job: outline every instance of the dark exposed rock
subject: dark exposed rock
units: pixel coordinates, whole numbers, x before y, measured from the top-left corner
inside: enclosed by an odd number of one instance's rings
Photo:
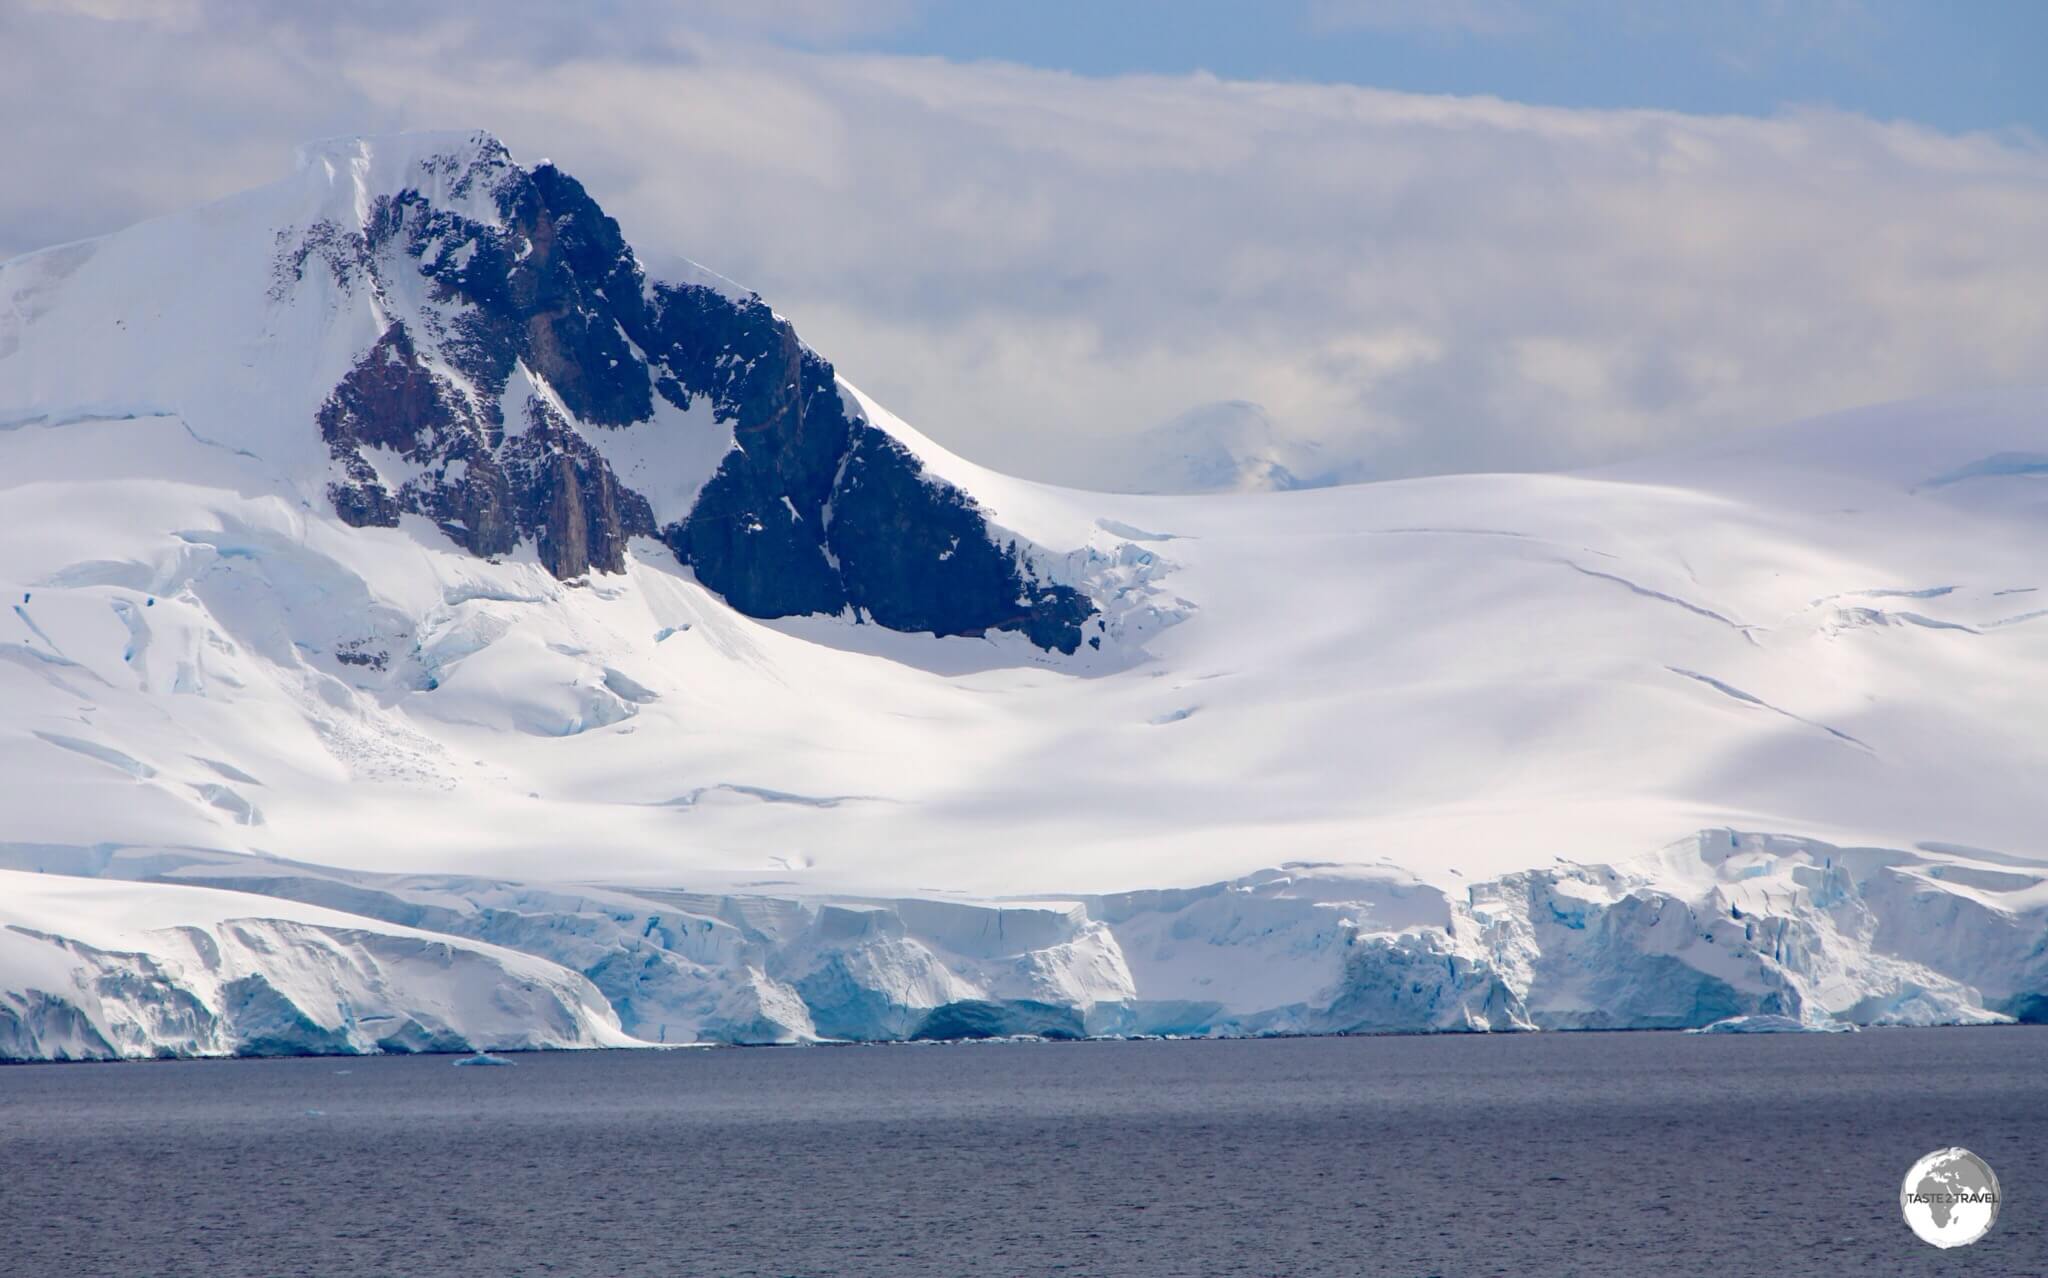
[[[365,236],[323,219],[312,224],[294,237],[288,228],[277,232],[278,252],[273,263],[272,282],[268,295],[272,301],[284,301],[304,279],[309,265],[317,259],[325,268],[329,280],[344,294],[352,293],[358,285],[374,281],[374,266]]]
[[[388,667],[389,655],[388,650],[371,648],[372,639],[355,639],[338,644],[334,651],[335,659],[343,665],[356,666],[381,671]]]
[[[685,523],[663,533],[671,548],[712,588],[749,616],[778,616],[852,609],[887,628],[947,635],[981,635],[993,630],[1019,630],[1041,647],[1073,652],[1094,606],[1072,588],[1041,583],[1014,546],[998,547],[979,508],[963,491],[928,476],[916,456],[881,430],[849,420],[830,364],[801,346],[789,324],[769,316],[743,316],[741,358],[730,363],[738,376],[703,389],[733,413],[736,442]],[[704,317],[710,306],[677,290],[662,295]]]
[[[704,488],[687,521],[664,529],[663,539],[680,561],[693,566],[700,580],[747,616],[770,617],[839,612],[846,606],[845,587],[823,550],[821,529],[792,501],[789,505],[772,469],[751,463],[747,454],[735,449]]]
[[[652,511],[644,498],[620,485],[604,457],[549,406],[534,398],[527,403],[528,429],[508,443],[503,452],[506,475],[521,534],[534,537],[543,563],[559,578],[578,577],[592,570],[622,572],[629,538],[655,535]]]
[[[499,459],[481,447],[460,451],[429,478],[407,486],[408,508],[433,519],[447,536],[476,554],[489,557],[505,554],[515,547],[521,532],[515,522],[516,507]]]
[[[999,549],[974,503],[961,490],[930,480],[917,458],[894,439],[872,427],[858,426],[832,499],[829,544],[840,566],[850,603],[878,623],[893,629],[969,636],[991,630],[1020,630],[1038,646],[1072,652],[1079,642],[1080,627],[1095,611],[1085,597],[1069,587],[1041,582],[1013,543]]]
[[[397,527],[401,511],[395,498],[365,463],[350,466],[347,480],[331,483],[327,489],[327,497],[341,519],[352,527]]]
[[[785,320],[759,324],[764,305],[739,310],[734,355],[721,379],[716,360],[690,367],[696,388],[714,398],[720,420],[733,422],[735,445],[701,493],[687,521],[663,533],[678,558],[690,564],[703,582],[743,612],[764,617],[841,612],[848,604],[844,582],[827,555],[824,515],[849,432],[842,401],[830,383],[830,366],[803,351]],[[691,312],[717,314],[692,295]],[[830,392],[818,395],[820,379]]]
[[[886,627],[954,636],[1017,630],[1039,646],[1074,652],[1094,605],[1076,589],[1040,580],[1028,549],[998,541],[970,496],[930,475],[910,450],[849,412],[831,367],[757,297],[734,298],[714,288],[649,283],[617,225],[573,178],[549,165],[521,171],[492,139],[477,140],[473,157],[436,157],[422,167],[457,193],[486,192],[502,220],[487,225],[409,189],[377,199],[356,242],[316,227],[278,259],[280,280],[296,280],[316,255],[336,273],[383,290],[392,271],[416,270],[434,303],[410,327],[395,321],[322,406],[318,421],[341,475],[328,489],[336,510],[349,524],[393,526],[405,512],[424,515],[472,553],[498,556],[529,537],[556,576],[623,571],[629,538],[655,535],[735,608],[756,617],[845,612]],[[606,457],[610,431],[704,428],[654,416],[658,401],[686,411],[701,400],[732,444],[685,518],[658,529],[647,500],[620,482]],[[501,400],[522,365],[559,405],[530,399],[524,429],[509,432]],[[365,453],[394,452],[415,476],[391,492]]]
[[[317,416],[323,438],[335,450],[358,450],[363,447],[387,448],[412,461],[422,460],[441,449],[444,436],[457,425],[456,391],[421,365],[414,342],[403,323],[394,323],[357,364],[326,402]]]
[[[344,521],[356,526],[396,526],[401,513],[419,513],[434,519],[446,533],[475,553],[492,556],[509,550],[516,541],[504,514],[507,504],[502,479],[490,451],[490,430],[467,393],[425,366],[408,328],[395,322],[354,367],[319,410],[317,419],[323,438],[346,477],[329,487],[329,496]],[[410,463],[435,468],[392,493],[363,453],[366,449],[385,449]]]

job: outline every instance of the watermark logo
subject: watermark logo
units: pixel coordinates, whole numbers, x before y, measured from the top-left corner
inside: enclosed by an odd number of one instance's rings
[[[1990,1167],[1980,1157],[1958,1146],[1929,1153],[1913,1164],[1903,1182],[1900,1201],[1906,1223],[1922,1241],[1943,1249],[1968,1246],[1985,1237],[1997,1219],[2000,1199],[1999,1182]]]

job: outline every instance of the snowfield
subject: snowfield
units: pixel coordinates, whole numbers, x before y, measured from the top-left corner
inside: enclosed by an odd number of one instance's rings
[[[1105,642],[1062,656],[1012,633],[938,639],[834,615],[751,620],[644,537],[618,572],[557,581],[527,544],[495,561],[471,555],[415,514],[395,528],[347,527],[327,504],[318,404],[382,330],[375,299],[274,293],[278,234],[393,189],[446,139],[410,140],[349,166],[312,158],[290,181],[216,206],[0,265],[0,806],[0,1057],[447,1049],[930,1036],[1703,1026],[1741,1016],[1807,1024],[1968,1023],[2048,1013],[2048,396],[2020,390],[1861,410],[1597,473],[1460,476],[1279,493],[1122,497],[1029,485],[959,460],[841,383],[842,397],[1096,602]],[[612,458],[655,502],[685,506],[730,440],[707,415],[680,414]]]

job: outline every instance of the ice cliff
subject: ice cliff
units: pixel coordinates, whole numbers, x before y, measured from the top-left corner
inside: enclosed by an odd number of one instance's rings
[[[2048,1016],[2047,879],[1975,854],[1852,849],[1717,829],[1632,863],[1525,871],[1447,893],[1388,866],[1298,865],[1204,887],[1041,902],[820,899],[538,885],[428,876],[389,877],[164,850],[10,847],[0,851],[13,910],[0,939],[14,980],[0,998],[0,1055],[23,1058],[174,1054],[464,1050],[468,1048],[1096,1035],[1239,1035],[1704,1027],[1754,1017],[1790,1028],[1991,1023]],[[181,898],[195,899],[220,922],[127,928],[110,944],[104,920],[158,909],[175,918]]]

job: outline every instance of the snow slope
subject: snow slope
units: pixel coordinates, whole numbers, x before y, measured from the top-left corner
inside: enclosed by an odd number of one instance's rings
[[[848,413],[897,441],[1096,608],[1103,643],[1062,655],[1011,631],[943,638],[864,624],[860,611],[756,620],[727,605],[656,539],[635,537],[619,571],[557,578],[530,541],[485,559],[415,513],[391,527],[349,527],[324,497],[333,458],[313,423],[325,396],[379,338],[382,302],[273,293],[277,233],[409,180],[447,139],[317,149],[292,180],[226,203],[0,266],[0,864],[103,881],[63,892],[16,872],[0,882],[0,1020],[59,997],[84,1018],[0,1054],[78,1053],[94,1034],[116,1053],[303,1047],[234,1029],[181,927],[286,929],[274,951],[344,953],[298,984],[252,965],[299,1010],[362,1004],[343,925],[403,949],[421,928],[474,955],[477,988],[532,978],[490,945],[546,960],[550,1008],[572,1008],[587,977],[635,1039],[747,1041],[1006,1030],[1151,1032],[1698,1024],[1736,1015],[1951,1021],[2040,1012],[2048,798],[2048,394],[2014,391],[1864,410],[1588,474],[1448,477],[1296,492],[1154,497],[1080,493],[1011,480],[953,456],[841,383]],[[30,933],[153,964],[207,1009],[211,1027],[113,1032],[140,1019],[88,1007],[96,962]],[[494,1011],[394,977],[380,1007],[476,1046],[610,1041],[598,1019],[563,1013],[519,1040]],[[657,501],[684,506],[718,456],[679,419],[647,438],[588,431]],[[382,1041],[336,1014],[307,1015],[345,1049]]]

